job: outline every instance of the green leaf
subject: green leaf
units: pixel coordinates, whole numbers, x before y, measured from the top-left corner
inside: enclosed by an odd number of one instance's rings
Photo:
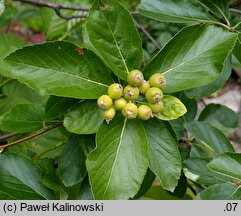
[[[203,122],[194,121],[189,123],[185,124],[186,129],[203,145],[209,149],[215,154],[217,155],[226,152],[234,152],[234,148],[230,142],[223,133],[222,133],[217,129],[209,124],[204,122]]]
[[[0,37],[0,45],[1,43],[0,50],[0,61],[2,60],[10,54],[16,50],[28,44],[24,41],[22,39],[15,35],[9,34],[5,33],[7,34],[1,34]],[[1,4],[1,0],[0,1],[0,6]],[[1,5],[0,7],[1,9]]]
[[[98,54],[115,74],[122,79],[125,80],[127,79],[127,75],[131,70],[139,68],[141,64],[142,58],[142,46],[140,38],[137,31],[132,17],[128,11],[121,4],[116,1],[109,0],[104,7],[100,8],[99,2],[100,1],[96,0],[93,5],[89,13],[87,20],[86,27],[90,43],[93,45]]]
[[[67,130],[73,133],[80,134],[93,134],[97,132],[99,128],[103,121],[103,119],[100,108],[98,106],[96,100],[88,100],[81,102],[76,106],[71,109],[65,116],[64,121],[64,125]]]
[[[55,191],[60,191],[61,189],[61,185],[58,177],[56,174],[56,170],[54,166],[54,159],[48,158],[45,158],[38,160],[37,163],[41,170],[41,182],[47,187]]]
[[[181,1],[171,0],[167,1],[163,0],[141,0],[141,4],[138,7],[139,12],[143,15],[163,22],[183,23],[192,22],[201,22],[203,23],[214,22],[214,18],[213,18],[208,14],[204,12],[201,8],[196,5],[186,1]]]
[[[38,104],[20,104],[18,105],[17,105],[8,112],[4,114],[4,115],[0,117],[0,128],[3,130],[10,132],[19,132],[19,133],[36,131],[43,128],[44,116],[45,112],[43,106]]]
[[[210,124],[218,129],[224,133],[226,132],[230,132],[235,129],[238,125],[238,120],[239,122],[238,116],[236,113],[227,107],[220,104],[208,104],[201,113],[199,117],[199,121],[202,121],[210,123]]]
[[[28,85],[42,94],[50,94],[58,96],[86,99],[96,99],[101,95],[106,93],[108,85],[112,83],[111,73],[105,66],[97,56],[88,50],[84,50],[84,54],[80,55],[75,45],[67,42],[59,41],[58,42],[54,42],[35,45],[23,48],[13,53],[5,59],[5,62],[12,66],[12,70],[9,75],[10,77],[15,78]]]
[[[48,119],[53,119],[60,118],[71,108],[79,102],[79,100],[71,98],[58,97],[54,96],[50,96],[47,102],[45,110],[45,118]]]
[[[0,191],[4,192],[17,199],[54,199],[54,192],[49,189],[40,183],[40,179],[41,171],[34,163],[27,159],[17,155],[8,153],[0,154],[0,185],[1,183]]]
[[[228,183],[223,183],[221,184],[217,184],[209,187],[197,195],[196,199],[207,200],[240,200],[241,198],[241,187],[234,184]]]
[[[71,136],[67,144],[65,146],[62,154],[61,157],[59,165],[59,174],[65,186],[72,186],[77,183],[83,181],[87,173],[85,164],[86,156],[86,149],[89,145],[90,147],[94,141],[91,136]]]
[[[148,149],[145,131],[139,119],[129,120],[125,119],[120,114],[113,119],[110,124],[103,123],[98,132],[96,138],[97,146],[95,150],[90,153],[87,159],[87,167],[93,192],[95,199],[110,199],[114,200],[119,199],[128,199],[133,197],[137,194],[148,168]]]
[[[67,20],[63,19],[56,15],[56,14],[53,9],[47,8],[41,8],[40,13],[41,11],[41,15],[43,26],[43,30],[45,34],[47,40],[54,39],[56,39],[63,35],[67,30],[67,26],[68,24]]]
[[[234,55],[239,62],[240,64],[241,62],[241,35],[240,37],[239,35],[238,40],[234,49],[233,52]]]
[[[217,0],[199,0],[200,3],[207,8],[214,14],[218,17],[221,18],[225,18],[227,20],[229,9],[228,11],[229,7],[229,0],[221,0],[223,1]]]
[[[0,0],[0,17],[3,12],[5,8],[4,4],[4,0]]]
[[[232,70],[232,62],[231,55],[229,55],[225,61],[224,64],[223,68],[219,76],[212,82],[206,85],[199,87],[186,90],[185,89],[185,94],[190,98],[197,98],[195,99],[201,98],[201,97],[210,95],[218,90],[224,86],[226,82],[229,78],[231,74]]]
[[[218,77],[222,70],[224,61],[235,44],[237,39],[237,34],[229,32],[221,28],[215,26],[201,25],[203,26],[196,25],[194,26],[187,27],[182,30],[172,39],[166,45],[151,61],[146,67],[144,73],[147,80],[153,73],[161,73],[165,74],[167,86],[163,91],[167,93],[176,92],[183,90],[201,86],[209,83],[213,81]]]
[[[47,97],[38,95],[36,92],[26,86],[27,85],[22,84],[15,80],[12,80],[5,84],[2,89],[2,93],[4,97],[0,98],[0,115],[8,111],[16,105],[19,104],[28,104],[32,103],[41,104],[45,104]]]
[[[241,154],[235,153],[227,153],[221,155],[217,158],[213,159],[208,165],[208,168],[215,172],[216,172],[222,175],[227,176],[233,179],[238,181],[240,186],[241,180]]]
[[[209,162],[209,161],[202,159],[195,158],[191,158],[189,159],[184,161],[184,166],[183,170],[186,177],[191,180],[199,184],[210,186],[215,184],[227,182],[230,179],[226,178],[222,178],[224,177],[220,175],[215,173],[208,169],[207,165]]]
[[[180,177],[181,171],[181,158],[176,139],[171,133],[175,133],[174,132],[169,124],[156,119],[152,119],[144,123],[147,136],[149,149],[149,161],[150,165],[149,166],[152,171],[157,175],[160,180],[161,184],[164,189],[169,190],[173,192],[177,184]]]
[[[158,119],[165,120],[167,121],[179,118],[179,117],[184,115],[187,111],[187,110],[184,104],[177,98],[173,96],[168,95],[164,95],[163,100],[162,98],[163,105],[163,109],[161,112],[161,113],[155,115]]]
[[[179,140],[184,137],[184,134],[185,130],[184,125],[185,121],[184,121],[183,117],[179,117],[181,118],[178,118],[174,120],[169,121],[169,122],[175,133],[178,139]]]

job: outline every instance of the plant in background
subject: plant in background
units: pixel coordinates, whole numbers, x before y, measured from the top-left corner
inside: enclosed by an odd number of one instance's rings
[[[142,0],[137,9],[141,15],[163,22],[182,23],[189,24],[180,30],[143,68],[142,62],[143,58],[142,42],[137,30],[133,16],[120,2],[112,0],[99,1],[95,0],[85,20],[76,21],[73,28],[81,24],[83,44],[75,40],[70,33],[66,36],[64,31],[50,34],[53,29],[46,29],[48,42],[30,46],[16,37],[8,34],[0,34],[0,72],[8,81],[1,89],[6,98],[0,98],[0,103],[4,103],[10,107],[1,110],[0,129],[11,134],[4,138],[9,143],[2,143],[0,159],[0,196],[13,199],[138,199],[143,196],[152,197],[150,188],[156,176],[166,197],[184,199],[188,197],[188,186],[195,193],[190,196],[200,199],[240,199],[241,165],[240,154],[236,153],[226,135],[237,126],[237,115],[226,107],[215,104],[208,105],[197,118],[197,99],[210,94],[222,87],[230,75],[232,53],[241,62],[239,23],[231,23],[228,1],[211,1],[200,0],[195,3],[184,1]],[[29,140],[44,133],[43,141],[37,140],[34,144]],[[40,13],[51,15],[52,11],[45,8]],[[52,41],[50,35],[54,40],[57,33],[60,37],[61,41]],[[51,22],[47,16],[42,16],[46,23]],[[61,18],[70,19],[71,17],[62,14]],[[4,3],[0,0],[0,14]],[[8,100],[15,101],[10,105]],[[14,97],[19,91],[21,95]],[[59,18],[59,24],[64,21]]]

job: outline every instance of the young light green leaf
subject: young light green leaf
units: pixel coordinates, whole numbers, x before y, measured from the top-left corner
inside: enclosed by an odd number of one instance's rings
[[[233,111],[227,107],[220,104],[208,104],[201,113],[199,117],[199,121],[202,121],[210,123],[212,125],[217,128],[224,133],[227,132],[229,132],[235,129],[238,125],[238,115]]]
[[[161,113],[155,115],[158,119],[165,120],[167,121],[179,118],[179,117],[184,115],[187,111],[187,110],[184,104],[177,98],[173,96],[168,95],[164,95],[163,100],[162,98],[163,105],[163,109],[161,112]]]
[[[200,4],[201,4],[207,8],[214,14],[218,17],[221,18],[225,18],[223,19],[228,20],[229,4],[229,0],[221,0],[223,1],[217,0],[199,0]]]
[[[208,164],[208,168],[215,172],[216,172],[222,175],[227,176],[239,182],[239,186],[241,182],[241,154],[235,153],[226,153],[219,156],[219,157],[214,159]]]
[[[225,135],[217,129],[209,124],[204,122],[203,122],[194,121],[189,123],[185,124],[186,129],[203,145],[209,149],[215,154],[217,155],[226,152],[234,152],[234,149],[232,145]]]
[[[207,200],[240,200],[241,198],[241,187],[237,185],[229,183],[223,183],[221,184],[217,184],[209,187],[197,195],[196,199]]]
[[[229,32],[221,28],[214,26],[203,25],[201,26],[198,25],[187,27],[182,30],[171,40],[166,45],[151,61],[144,70],[145,77],[148,79],[153,73],[163,73],[166,78],[166,87],[163,91],[167,93],[176,92],[183,90],[201,86],[209,83],[213,81],[218,77],[222,70],[223,64],[229,53],[233,48],[237,39],[237,34]]]
[[[104,119],[103,118],[101,113],[101,109],[98,106],[96,100],[87,100],[81,102],[76,106],[71,109],[65,116],[64,121],[64,127],[69,131],[73,133],[80,134],[93,134],[97,132]]]
[[[194,98],[196,99],[201,98],[201,97],[210,95],[215,92],[217,91],[224,86],[226,82],[229,78],[231,74],[232,70],[232,60],[231,56],[233,55],[229,55],[225,61],[224,64],[222,71],[218,77],[218,78],[214,80],[214,81],[206,85],[190,89],[186,90],[185,89],[185,94],[190,98]]]
[[[141,0],[141,4],[138,7],[139,12],[143,15],[163,22],[183,23],[192,22],[197,22],[206,23],[214,21],[214,17],[213,19],[208,13],[204,12],[201,8],[196,5],[186,1],[179,1],[171,0],[167,1],[163,0]]]
[[[87,168],[89,175],[92,189],[95,199],[113,199],[111,200],[120,199],[127,199],[132,198],[137,194],[148,168],[148,150],[146,134],[141,122],[137,119],[131,120],[124,119],[120,114],[112,120],[110,124],[103,123],[98,132],[96,137],[97,145],[96,149],[90,153],[87,159]]]
[[[4,4],[4,0],[0,0],[0,17],[3,12],[5,8]]]
[[[61,157],[59,165],[59,174],[65,186],[72,186],[77,183],[83,181],[86,176],[87,173],[85,164],[86,156],[86,149],[89,146],[93,145],[94,141],[91,136],[71,136],[67,144],[65,146],[62,154]]]
[[[220,183],[228,182],[230,179],[226,177],[226,178],[221,175],[215,173],[208,169],[207,165],[209,162],[209,161],[202,159],[195,158],[191,158],[189,159],[184,161],[184,166],[183,170],[186,177],[191,180],[199,184],[209,186]]]
[[[157,175],[160,180],[162,187],[167,190],[173,192],[178,183],[178,179],[180,178],[181,172],[181,167],[182,165],[180,153],[178,149],[177,141],[171,133],[175,134],[171,127],[167,122],[163,122],[159,120],[154,118],[145,122],[144,126],[146,131],[148,141],[149,151],[149,161],[150,165],[149,166],[152,171]]]
[[[127,75],[131,70],[139,68],[141,64],[142,58],[142,46],[140,38],[137,31],[132,17],[128,11],[121,4],[116,1],[108,0],[104,7],[99,6],[99,0],[96,0],[93,5],[89,13],[87,20],[86,27],[90,43],[93,45],[98,54],[115,74],[122,79],[125,80],[127,79]]]
[[[12,108],[11,110],[0,117],[0,128],[3,130],[10,132],[17,132],[21,133],[28,132],[36,131],[42,128],[43,128],[44,117],[45,111],[44,113],[44,108],[42,105],[36,104],[19,104]]]
[[[28,85],[42,94],[50,94],[58,96],[70,97],[84,99],[95,99],[106,92],[109,84],[113,83],[110,70],[105,66],[97,56],[88,50],[82,50],[81,54],[77,51],[80,49],[73,44],[67,42],[59,41],[57,42],[45,43],[27,47],[16,51],[6,58],[5,57],[5,62],[12,66],[12,70],[9,75],[10,77],[15,78]]]
[[[30,199],[55,199],[55,196],[53,192],[42,184],[40,182],[40,178],[41,172],[39,168],[31,161],[27,159],[17,155],[9,153],[5,153],[0,155],[0,185],[1,183],[0,191],[2,191],[17,199],[26,199],[27,196],[29,200]]]

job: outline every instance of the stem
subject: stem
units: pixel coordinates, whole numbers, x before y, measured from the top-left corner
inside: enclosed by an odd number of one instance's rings
[[[19,144],[26,141],[34,138],[47,132],[63,125],[63,122],[58,122],[60,123],[55,124],[45,128],[45,129],[42,130],[31,135],[19,140],[3,145],[0,146],[0,150],[2,151],[6,148],[11,147],[11,146]]]
[[[237,0],[239,1],[234,2],[229,5],[229,8],[234,8],[240,6],[241,6],[241,0]]]
[[[146,30],[142,25],[136,22],[137,29],[138,27],[147,37],[160,51],[161,49],[161,48],[159,44],[157,42]]]
[[[237,10],[237,9],[230,8],[229,11],[237,14],[241,14],[241,10]]]
[[[17,133],[8,133],[10,134],[5,134],[1,136],[0,137],[0,141],[3,141],[16,136],[19,134]],[[0,145],[0,147],[1,147],[1,146]]]
[[[87,12],[91,9],[88,7],[82,7],[70,5],[54,4],[56,3],[47,2],[40,0],[41,1],[33,0],[14,0],[16,1],[33,5],[39,7],[45,7],[50,8],[54,10],[56,14],[57,15],[61,18],[67,20],[80,18],[84,18],[88,15],[84,14],[78,15],[73,15],[67,16],[62,14],[61,11],[62,10],[67,10],[78,11]],[[136,11],[131,11],[133,12],[129,12],[134,16],[136,16],[140,14]]]

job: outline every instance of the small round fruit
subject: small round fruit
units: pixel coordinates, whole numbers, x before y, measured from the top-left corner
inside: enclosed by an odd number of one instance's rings
[[[114,101],[114,105],[117,110],[121,110],[127,103],[127,101],[122,97]]]
[[[137,106],[133,103],[128,103],[122,108],[122,112],[123,116],[129,119],[137,118],[136,117],[138,113],[138,109]]]
[[[113,101],[111,97],[107,95],[103,95],[99,97],[97,101],[98,106],[102,109],[105,110],[109,109],[111,107],[113,103]]]
[[[123,94],[123,88],[120,84],[116,83],[112,84],[108,87],[108,95],[113,99],[119,99]]]
[[[127,82],[128,80],[129,85],[134,86],[136,87],[141,85],[143,83],[144,79],[143,74],[138,70],[133,70],[128,74],[127,78]]]
[[[124,89],[124,98],[128,100],[134,100],[138,98],[139,96],[139,88],[137,87],[133,87],[129,85],[127,85]]]
[[[147,120],[153,117],[152,111],[150,107],[146,105],[140,105],[138,109],[138,117],[142,120]]]
[[[144,80],[143,82],[139,87],[139,89],[140,93],[144,95],[146,92],[150,87],[150,86],[149,82],[148,82]]]
[[[163,99],[163,94],[161,90],[159,88],[155,87],[150,87],[152,88],[148,89],[145,95],[146,99],[151,103],[156,103],[160,101],[161,101],[162,97]]]
[[[114,118],[115,114],[116,113],[114,108],[112,107],[107,110],[103,111],[102,110],[102,115],[105,119],[107,123],[107,124]]]
[[[162,101],[160,101],[154,104],[150,103],[148,105],[154,114],[156,114],[160,113],[163,109],[163,105]]]
[[[157,74],[154,74],[150,77],[149,82],[151,87],[156,87],[162,89],[166,86],[166,81],[164,75],[160,73],[155,73]]]

